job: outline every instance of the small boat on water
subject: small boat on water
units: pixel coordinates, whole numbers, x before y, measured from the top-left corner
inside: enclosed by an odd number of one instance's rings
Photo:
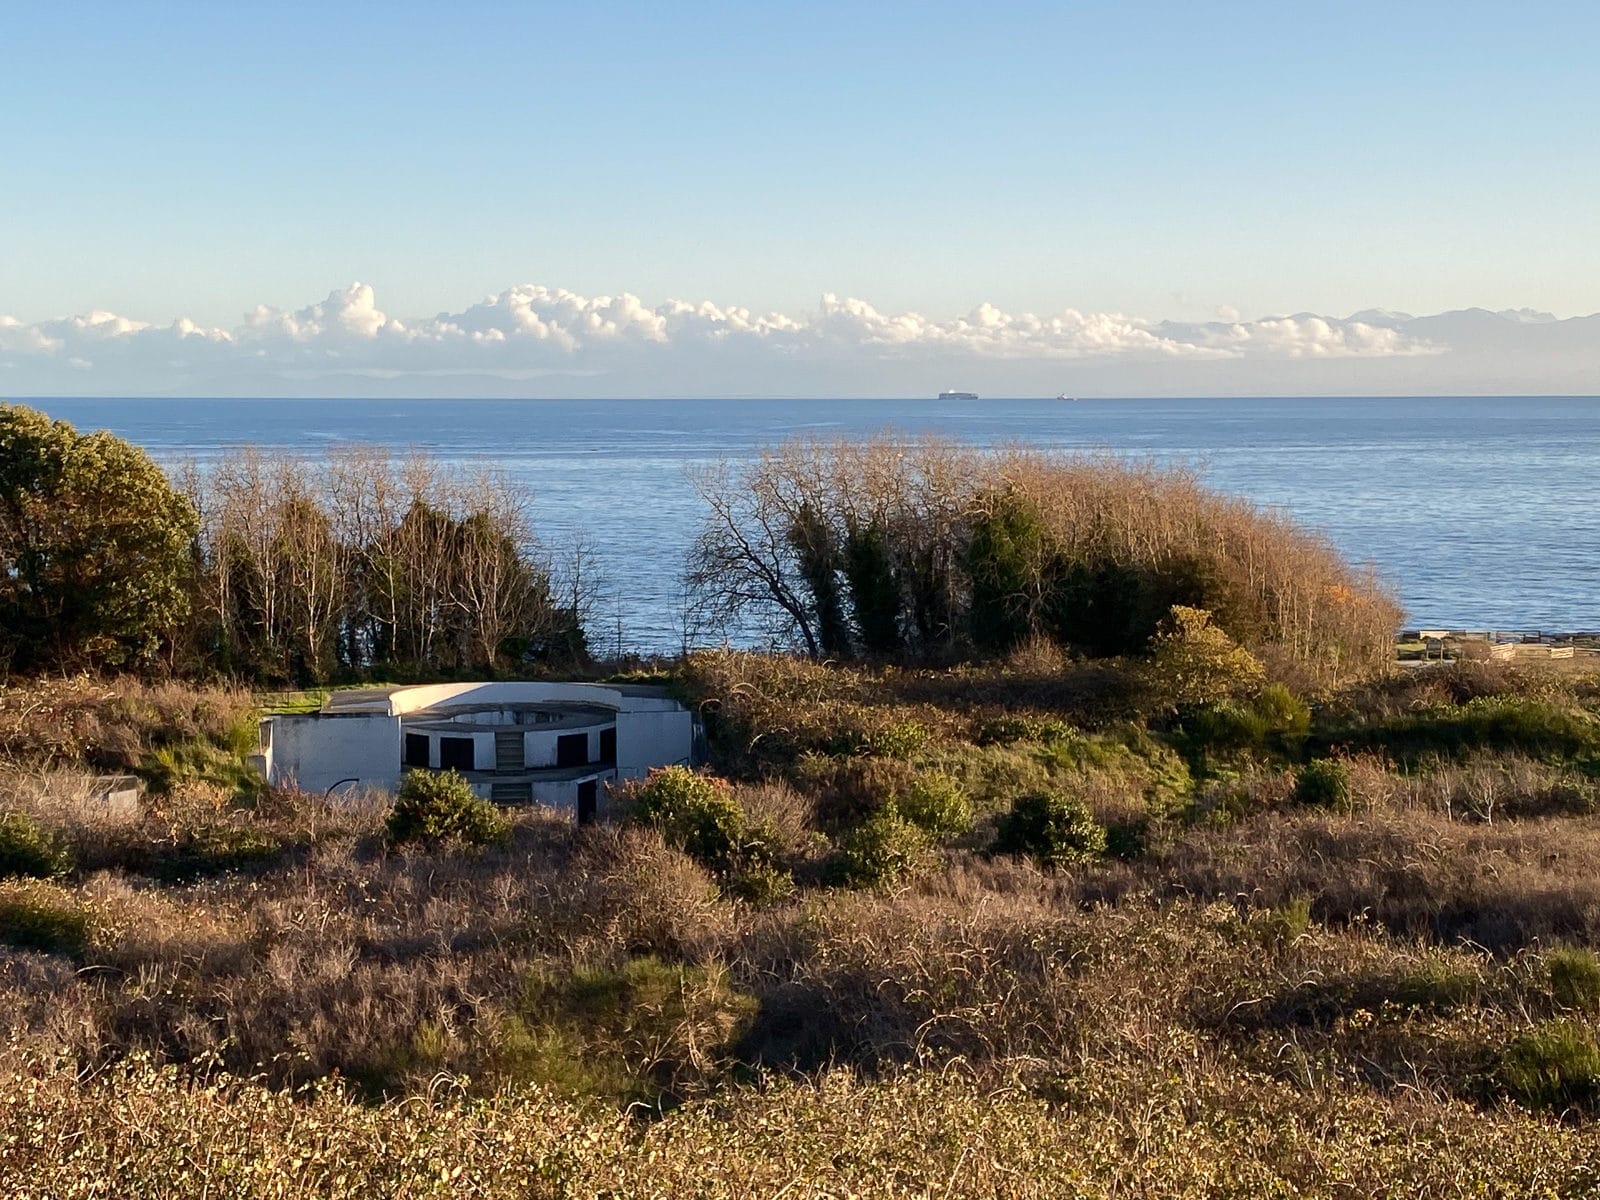
[[[975,393],[966,391],[945,391],[938,394],[938,400],[976,400],[980,397]]]
[[[1076,397],[1064,393],[1055,397],[1059,401],[1077,401]]]

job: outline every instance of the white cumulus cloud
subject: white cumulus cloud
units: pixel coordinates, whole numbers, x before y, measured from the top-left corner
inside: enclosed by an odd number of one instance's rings
[[[1206,378],[1227,379],[1229,389],[1267,389],[1319,363],[1361,379],[1382,377],[1354,364],[1449,358],[1482,343],[1486,321],[1515,348],[1519,338],[1552,337],[1583,361],[1600,361],[1600,330],[1519,310],[1419,318],[1373,309],[1345,318],[1307,313],[1244,320],[1233,309],[1219,309],[1220,320],[1201,323],[1156,321],[1126,314],[1065,309],[1054,313],[1009,312],[985,302],[956,317],[883,311],[864,299],[825,294],[814,309],[786,314],[703,301],[669,300],[652,306],[631,293],[589,296],[536,284],[518,285],[454,312],[402,318],[386,312],[372,286],[356,282],[298,310],[258,306],[231,329],[204,327],[184,317],[157,325],[102,311],[31,323],[0,315],[0,364],[8,368],[8,387],[31,386],[40,394],[82,388],[89,367],[99,389],[205,394],[255,388],[269,395],[278,381],[343,376],[390,380],[458,375],[501,380],[614,378],[621,394],[651,389],[664,393],[798,392],[825,384],[835,392],[915,394],[935,370],[998,380],[997,387],[1041,386],[1052,393],[1063,372],[1085,372],[1115,388],[1203,392]],[[1395,377],[1416,386],[1416,368]]]

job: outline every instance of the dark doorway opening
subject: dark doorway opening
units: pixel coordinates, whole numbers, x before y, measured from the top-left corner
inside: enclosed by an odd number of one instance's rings
[[[558,736],[556,748],[557,752],[556,767],[569,767],[585,765],[589,762],[588,751],[588,733],[577,733]]]
[[[440,741],[440,769],[454,769],[464,771],[474,770],[474,743],[472,738],[442,737]]]
[[[586,825],[594,822],[597,814],[598,790],[598,781],[590,780],[580,784],[578,789],[577,820],[579,825]]]
[[[604,728],[600,733],[600,762],[609,764],[615,763],[617,755],[617,736],[615,727]]]
[[[427,768],[429,764],[429,740],[426,735],[407,733],[404,737],[403,765],[412,768]]]

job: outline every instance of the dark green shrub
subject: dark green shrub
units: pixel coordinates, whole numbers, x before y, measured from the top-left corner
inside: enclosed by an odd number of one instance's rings
[[[1531,1107],[1556,1108],[1591,1105],[1600,1095],[1600,1049],[1589,1029],[1568,1019],[1541,1023],[1513,1041],[1503,1052],[1496,1074],[1497,1082],[1510,1098]]]
[[[79,955],[87,945],[89,925],[88,913],[59,889],[43,884],[29,882],[0,887],[0,942],[21,949],[67,955]]]
[[[745,820],[743,812],[725,781],[679,766],[670,766],[652,771],[644,783],[631,792],[634,819],[659,829],[668,842],[714,872],[727,872],[734,864],[734,859],[745,838]]]
[[[916,826],[934,842],[944,842],[968,832],[973,825],[973,813],[969,802],[959,783],[947,774],[935,771],[925,771],[919,773],[895,802],[899,814]]]
[[[1033,601],[1049,589],[1040,569],[1051,557],[1046,548],[1050,535],[1036,503],[1016,490],[1009,488],[977,497],[964,562],[970,585],[969,631],[975,644],[982,650],[999,655],[1009,651],[1037,629]]]
[[[928,856],[927,838],[918,827],[907,821],[890,805],[850,831],[841,839],[837,856],[830,870],[830,881],[839,885],[853,887],[880,887],[890,885],[919,871],[926,863]]]
[[[1110,857],[1126,861],[1142,858],[1148,850],[1152,823],[1147,817],[1109,822],[1106,826],[1106,854]]]
[[[1292,799],[1297,781],[1296,776],[1286,771],[1251,771],[1241,774],[1219,771],[1197,792],[1187,815],[1192,820],[1217,828],[1225,827],[1279,807]]]
[[[793,763],[791,779],[813,798],[815,818],[821,827],[834,831],[851,827],[879,810],[896,796],[903,794],[916,776],[916,770],[909,764],[894,759],[855,757],[837,757],[821,754],[804,754]]]
[[[877,757],[905,760],[914,758],[925,751],[930,741],[930,732],[925,726],[915,720],[901,720],[872,731],[867,735],[866,752]]]
[[[1499,695],[1478,697],[1459,705],[1437,707],[1368,724],[1359,724],[1329,732],[1324,738],[1353,749],[1375,749],[1401,761],[1412,762],[1432,757],[1459,757],[1481,750],[1516,752],[1546,760],[1565,760],[1600,756],[1600,721],[1587,712],[1535,698]]]
[[[196,781],[220,786],[241,797],[259,796],[263,783],[260,774],[247,764],[246,756],[236,752],[233,743],[236,736],[242,741],[246,722],[240,722],[236,731],[221,730],[217,739],[199,735],[182,738],[153,748],[140,759],[135,771],[148,782],[150,792],[167,795],[179,791],[184,784]]]
[[[1600,1007],[1600,959],[1590,950],[1583,948],[1555,949],[1544,956],[1552,999],[1563,1008],[1577,1010],[1592,1011]]]
[[[473,1022],[458,1023],[424,1018],[394,1044],[369,1050],[348,1074],[372,1100],[418,1091],[440,1072],[470,1071],[496,1085],[532,1083],[564,1097],[654,1108],[675,1102],[691,1091],[706,1089],[730,1067],[728,1050],[746,1031],[757,1006],[753,998],[733,987],[725,969],[682,965],[644,956],[536,970],[521,978],[507,1008],[486,1004]]]
[[[842,563],[825,515],[810,503],[802,503],[787,532],[787,539],[800,573],[812,598],[813,618],[817,645],[812,650],[828,657],[848,656],[851,651],[848,625],[839,586],[839,579]]]
[[[1310,708],[1280,684],[1270,684],[1252,699],[1242,702],[1228,702],[1203,707],[1186,714],[1183,724],[1184,740],[1194,754],[1223,752],[1297,755],[1308,735],[1310,724]]]
[[[771,826],[752,826],[726,781],[679,766],[671,766],[652,771],[644,782],[633,787],[629,795],[633,819],[660,830],[664,839],[713,873],[726,893],[757,903],[769,903],[791,892],[793,880],[779,865],[782,838]]]
[[[716,875],[723,894],[759,906],[769,905],[789,897],[794,891],[793,875],[781,864],[785,854],[783,833],[769,820],[753,826],[741,808],[742,835],[729,857],[727,868]]]
[[[1600,724],[1589,714],[1537,699],[1512,697],[1481,697],[1459,707],[1455,715],[1453,731],[1469,749],[1474,746],[1503,750],[1520,750],[1534,756],[1574,758],[1600,751]]]
[[[747,862],[720,879],[721,889],[727,895],[757,906],[764,906],[774,904],[791,896],[795,889],[794,879],[791,873],[766,860]]]
[[[900,624],[901,590],[896,574],[890,535],[880,517],[866,524],[850,524],[846,537],[844,570],[856,625],[860,635],[861,647],[869,656],[886,657],[895,655],[901,648]]]
[[[68,874],[75,864],[69,848],[23,812],[0,813],[0,877],[17,876],[40,878],[56,878]]]
[[[1269,747],[1292,752],[1297,751],[1308,735],[1311,721],[1310,707],[1281,684],[1271,683],[1260,691],[1249,707],[1257,723],[1252,727],[1258,738]]]
[[[1030,857],[1047,869],[1100,857],[1106,851],[1106,830],[1096,822],[1088,806],[1077,798],[1060,792],[1030,792],[1016,798],[1009,811],[1000,817],[993,853]]]
[[[480,846],[504,840],[509,835],[509,824],[496,806],[476,795],[467,779],[456,771],[437,772],[414,770],[406,772],[386,825],[389,838],[396,842],[418,841],[433,843],[456,841],[469,845]]]
[[[1482,984],[1480,976],[1467,965],[1445,959],[1431,959],[1416,967],[1399,971],[1381,970],[1307,978],[1286,989],[1255,1016],[1270,1023],[1329,1026],[1339,1018],[1350,1018],[1359,1013],[1397,1017],[1417,1014],[1446,1015],[1468,1009],[1476,1000]],[[1310,906],[1301,900],[1252,917],[1250,924],[1264,943],[1275,946],[1296,941],[1308,931],[1311,917]]]
[[[908,719],[879,724],[872,719],[873,714],[857,711],[840,714],[838,722],[822,741],[822,750],[835,757],[871,757],[884,759],[909,760],[923,753],[928,747],[931,737],[930,731],[918,721]]]
[[[1349,811],[1352,801],[1348,763],[1338,759],[1317,759],[1302,767],[1296,777],[1294,800],[1297,804],[1340,812]]]

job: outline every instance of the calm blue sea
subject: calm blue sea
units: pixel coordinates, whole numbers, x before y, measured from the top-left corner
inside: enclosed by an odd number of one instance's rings
[[[106,428],[143,446],[164,463],[211,459],[242,443],[305,456],[347,441],[423,447],[448,460],[492,460],[534,488],[540,534],[555,544],[581,530],[598,545],[612,593],[597,634],[640,648],[674,648],[681,638],[680,571],[700,513],[685,473],[693,465],[751,457],[756,447],[789,437],[931,431],[983,447],[1017,441],[1055,448],[1106,450],[1196,465],[1213,486],[1285,509],[1325,533],[1352,559],[1373,564],[1402,598],[1412,624],[1476,629],[1567,630],[1600,628],[1600,398],[1360,399],[1205,399],[1096,401],[770,400],[576,401],[47,399],[27,402],[85,428]]]

